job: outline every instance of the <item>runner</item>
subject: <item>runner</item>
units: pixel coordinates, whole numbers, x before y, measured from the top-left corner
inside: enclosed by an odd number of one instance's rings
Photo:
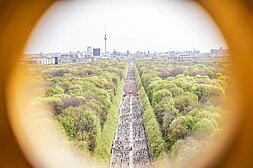
[[[141,109],[140,98],[138,92],[136,79],[134,74],[133,63],[134,62],[130,62],[129,65],[127,77],[125,83],[124,93],[121,108],[119,111],[119,117],[118,126],[116,132],[114,143],[112,146],[111,152],[110,167],[113,168],[128,168],[151,167],[146,137]]]

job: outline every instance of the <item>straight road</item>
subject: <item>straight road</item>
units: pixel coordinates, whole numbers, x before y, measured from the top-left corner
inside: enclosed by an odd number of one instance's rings
[[[119,119],[114,141],[111,150],[110,168],[134,168],[151,167],[150,157],[147,142],[146,136],[141,109],[140,98],[138,92],[136,80],[133,67],[134,63],[133,62],[129,62],[128,72],[125,83],[124,92],[125,92],[123,97],[121,106],[119,110]]]

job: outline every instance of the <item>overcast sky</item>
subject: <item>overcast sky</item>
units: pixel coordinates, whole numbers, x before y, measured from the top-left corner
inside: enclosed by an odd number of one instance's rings
[[[104,43],[105,23],[107,28],[107,52],[115,50],[124,52],[129,49],[130,52],[141,51],[146,51],[155,52],[177,50],[192,50],[195,48],[201,51],[208,51],[212,48],[227,47],[217,27],[204,10],[194,2],[181,0],[67,0],[56,2],[44,15],[37,25],[29,39],[25,53],[83,51],[87,49],[87,45],[96,48],[101,48],[104,52]]]

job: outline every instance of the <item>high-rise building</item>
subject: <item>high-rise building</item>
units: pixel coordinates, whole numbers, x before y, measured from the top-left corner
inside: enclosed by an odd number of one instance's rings
[[[59,57],[55,57],[55,64],[59,64]]]
[[[87,55],[90,55],[91,57],[92,53],[92,48],[93,47],[89,46],[87,48]]]
[[[93,48],[93,56],[100,56],[100,48]]]

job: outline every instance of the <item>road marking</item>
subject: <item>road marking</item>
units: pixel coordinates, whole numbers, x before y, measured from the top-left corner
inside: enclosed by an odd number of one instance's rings
[[[132,168],[133,166],[133,134],[132,123],[133,119],[132,114],[133,114],[132,101],[133,97],[131,95],[130,100],[130,119],[131,117],[130,122],[130,147],[132,147],[132,150],[130,150],[129,155],[129,167]]]

